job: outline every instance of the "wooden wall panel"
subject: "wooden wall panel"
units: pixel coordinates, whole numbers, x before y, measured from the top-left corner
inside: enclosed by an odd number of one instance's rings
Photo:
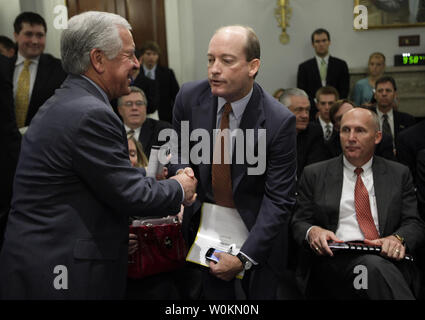
[[[161,51],[160,60],[160,64],[167,66],[168,62],[167,43],[165,25],[165,11],[164,0],[67,0],[69,18],[82,12],[92,10],[109,12],[119,14],[128,20],[132,27],[134,40],[137,48],[141,47],[142,43],[148,40],[154,40],[159,44]]]

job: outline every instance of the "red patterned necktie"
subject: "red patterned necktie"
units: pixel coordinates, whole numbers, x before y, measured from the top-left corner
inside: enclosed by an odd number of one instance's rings
[[[231,170],[229,146],[230,145],[229,134],[229,113],[233,110],[230,104],[226,102],[220,123],[220,134],[217,136],[214,148],[212,170],[212,187],[215,201],[217,205],[234,208],[233,196],[232,189]],[[226,140],[229,143],[225,143]]]
[[[357,174],[357,179],[355,187],[355,205],[356,215],[359,226],[362,231],[364,235],[365,239],[372,240],[379,238],[379,234],[376,228],[371,212],[370,206],[369,195],[360,175],[363,172],[363,168],[357,168],[353,171]]]

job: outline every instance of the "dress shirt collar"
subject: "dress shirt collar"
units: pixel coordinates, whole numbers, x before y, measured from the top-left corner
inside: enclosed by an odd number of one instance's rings
[[[333,127],[333,123],[331,121],[327,123],[320,117],[320,116],[319,114],[318,118],[321,125],[324,130],[325,130],[327,125],[329,125],[332,132]]]
[[[106,103],[110,106],[110,103],[107,95],[104,91],[104,90],[99,87],[95,82],[86,76],[82,74],[81,75],[81,76],[95,86],[96,89],[100,92],[104,99]]]
[[[147,68],[143,63],[143,68],[145,76],[150,70],[154,75],[157,67],[157,64],[155,64],[152,68],[152,69]]]
[[[21,64],[23,65],[25,61],[26,60],[28,60],[25,58],[18,52],[17,57],[17,59],[15,63],[15,66],[21,65]],[[31,60],[33,65],[38,65],[40,57],[40,56],[37,57],[32,59],[28,59]]]
[[[371,159],[361,167],[363,170],[362,176],[365,176],[370,174],[372,170],[373,157],[371,157]],[[354,177],[356,175],[354,171],[357,167],[353,166],[346,158],[344,155],[343,158],[344,168],[353,174]]]
[[[141,127],[135,128],[137,129],[132,129],[126,125],[124,124],[125,129],[126,133],[127,134],[130,130],[134,130],[134,137],[137,142],[139,140],[140,130],[141,132]]]
[[[327,66],[329,62],[329,57],[330,55],[328,54],[324,57],[323,58],[316,55],[315,54],[316,60],[319,66],[321,64],[321,60],[324,59],[326,63]]]
[[[232,109],[235,119],[240,120],[252,95],[253,91],[253,88],[251,88],[250,92],[244,97],[241,99],[230,103],[232,107]],[[221,97],[218,97],[217,113],[217,117],[221,112],[221,111],[226,103],[225,99]]]
[[[393,108],[392,108],[386,113],[388,117],[388,121],[393,121]],[[385,114],[379,110],[378,105],[376,109],[377,111],[377,113],[379,117],[381,124],[383,120],[382,116]]]

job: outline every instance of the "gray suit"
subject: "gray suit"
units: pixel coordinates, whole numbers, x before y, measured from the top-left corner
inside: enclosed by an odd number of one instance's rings
[[[425,225],[418,215],[416,198],[411,176],[407,167],[398,163],[375,156],[372,165],[374,185],[378,215],[380,236],[385,237],[395,233],[405,238],[408,252],[412,253],[423,243],[425,234]],[[307,230],[314,225],[336,232],[339,219],[339,211],[343,181],[343,161],[341,156],[322,162],[314,164],[305,168],[299,184],[299,192],[297,200],[297,206],[291,224],[294,237],[299,245],[303,246],[307,244],[305,240]],[[309,247],[300,257],[297,273],[304,290],[307,283],[313,256]]]
[[[0,298],[12,299],[112,299],[124,297],[127,268],[128,224],[128,215],[158,215],[162,213],[172,214],[178,212],[183,195],[179,183],[174,180],[157,181],[144,177],[145,171],[132,168],[129,159],[126,136],[122,123],[100,91],[92,84],[80,76],[69,76],[55,94],[39,110],[24,137],[14,185],[14,194],[2,251],[0,255]],[[66,275],[67,289],[60,289],[54,281]],[[55,273],[55,266],[65,266],[65,272]]]

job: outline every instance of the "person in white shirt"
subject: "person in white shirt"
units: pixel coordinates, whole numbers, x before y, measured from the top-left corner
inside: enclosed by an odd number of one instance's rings
[[[411,254],[424,243],[425,225],[418,215],[416,198],[411,176],[408,168],[400,164],[374,155],[375,146],[381,141],[382,135],[376,113],[362,108],[354,108],[343,115],[341,122],[340,136],[343,155],[305,168],[299,184],[297,203],[291,226],[295,239],[300,246],[305,245],[309,249],[302,251],[298,272],[302,290],[308,294],[318,294],[322,297],[341,299],[415,299],[420,288],[419,275],[414,263],[404,259],[407,252]],[[381,247],[381,254],[355,251],[335,252],[329,248],[329,241],[353,241]],[[367,275],[363,274],[361,285],[356,285],[359,264],[365,268]]]

